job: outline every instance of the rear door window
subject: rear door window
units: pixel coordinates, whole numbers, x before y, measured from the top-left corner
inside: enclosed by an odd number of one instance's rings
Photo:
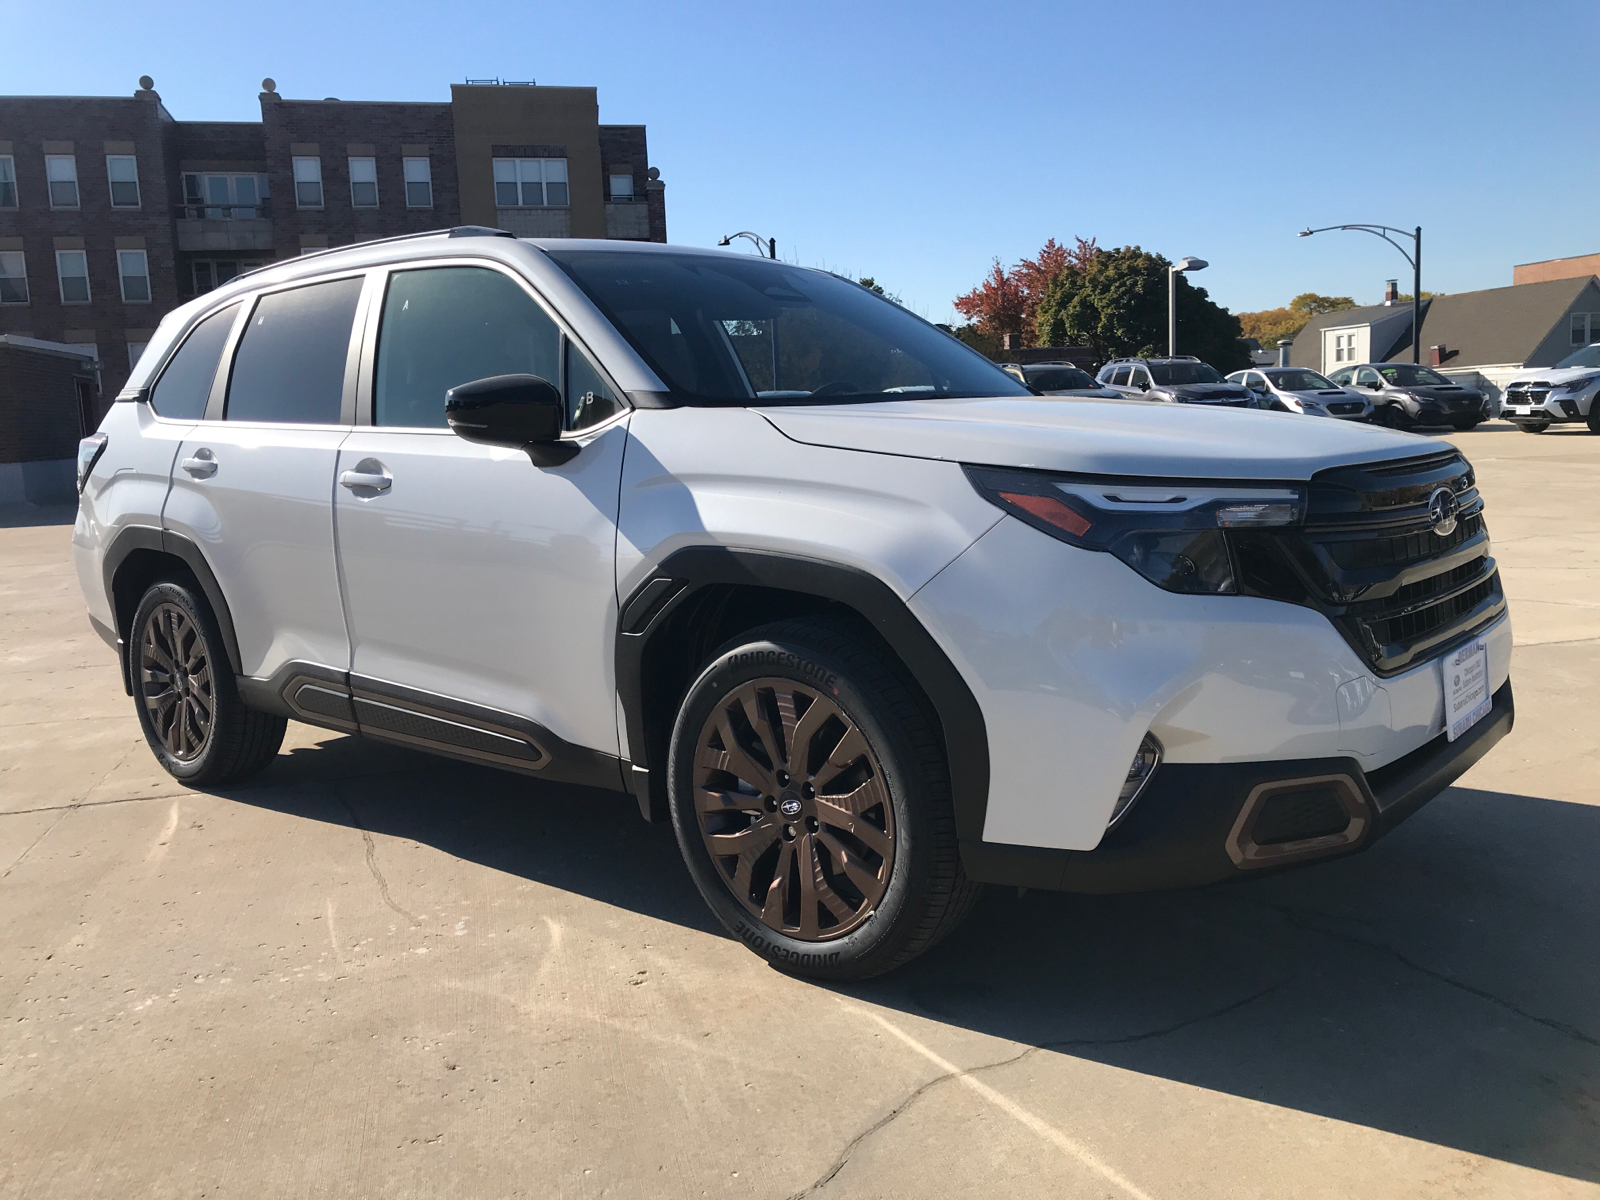
[[[253,310],[235,356],[227,395],[226,419],[236,421],[308,424],[342,424],[344,385],[353,321],[364,280],[357,276],[262,295]]]
[[[197,325],[168,364],[151,391],[150,401],[152,409],[162,417],[178,420],[198,420],[204,417],[216,372],[239,306],[235,303],[207,317]]]

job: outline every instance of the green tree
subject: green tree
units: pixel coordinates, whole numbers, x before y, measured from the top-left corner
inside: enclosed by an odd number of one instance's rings
[[[1098,250],[1084,268],[1068,264],[1047,284],[1037,310],[1034,333],[1042,345],[1087,344],[1101,358],[1166,353],[1169,260],[1135,246]],[[1224,373],[1248,367],[1251,359],[1241,340],[1240,319],[1210,300],[1207,291],[1180,275],[1177,280],[1178,351],[1193,354]]]

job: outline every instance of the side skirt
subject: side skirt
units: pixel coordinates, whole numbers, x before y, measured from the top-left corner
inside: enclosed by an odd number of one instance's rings
[[[317,726],[373,737],[460,760],[490,765],[543,779],[627,792],[625,764],[617,757],[564,741],[540,724],[517,715],[351,673],[307,663],[290,662],[268,679],[237,676],[240,695],[249,707]]]

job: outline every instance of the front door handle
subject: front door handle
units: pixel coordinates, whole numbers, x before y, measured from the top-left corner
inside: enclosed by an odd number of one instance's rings
[[[370,489],[375,492],[381,493],[389,490],[392,484],[392,478],[386,473],[374,471],[348,470],[340,473],[338,481],[341,485],[354,491],[360,489]]]
[[[197,478],[208,478],[214,475],[218,469],[218,465],[210,449],[201,449],[193,456],[183,459],[181,465],[184,470]]]

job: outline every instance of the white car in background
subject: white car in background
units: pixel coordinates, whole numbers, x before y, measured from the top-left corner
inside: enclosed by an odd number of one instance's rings
[[[1371,419],[1374,409],[1370,399],[1350,389],[1339,386],[1318,373],[1305,368],[1283,367],[1267,367],[1236,372],[1228,376],[1229,381],[1242,384],[1256,394],[1258,407],[1313,416],[1325,416],[1348,420],[1365,421]]]
[[[1576,350],[1551,368],[1526,370],[1513,377],[1505,387],[1501,414],[1524,432],[1542,433],[1553,424],[1586,422],[1590,432],[1600,433],[1600,405],[1595,402],[1600,392],[1600,342]]]

